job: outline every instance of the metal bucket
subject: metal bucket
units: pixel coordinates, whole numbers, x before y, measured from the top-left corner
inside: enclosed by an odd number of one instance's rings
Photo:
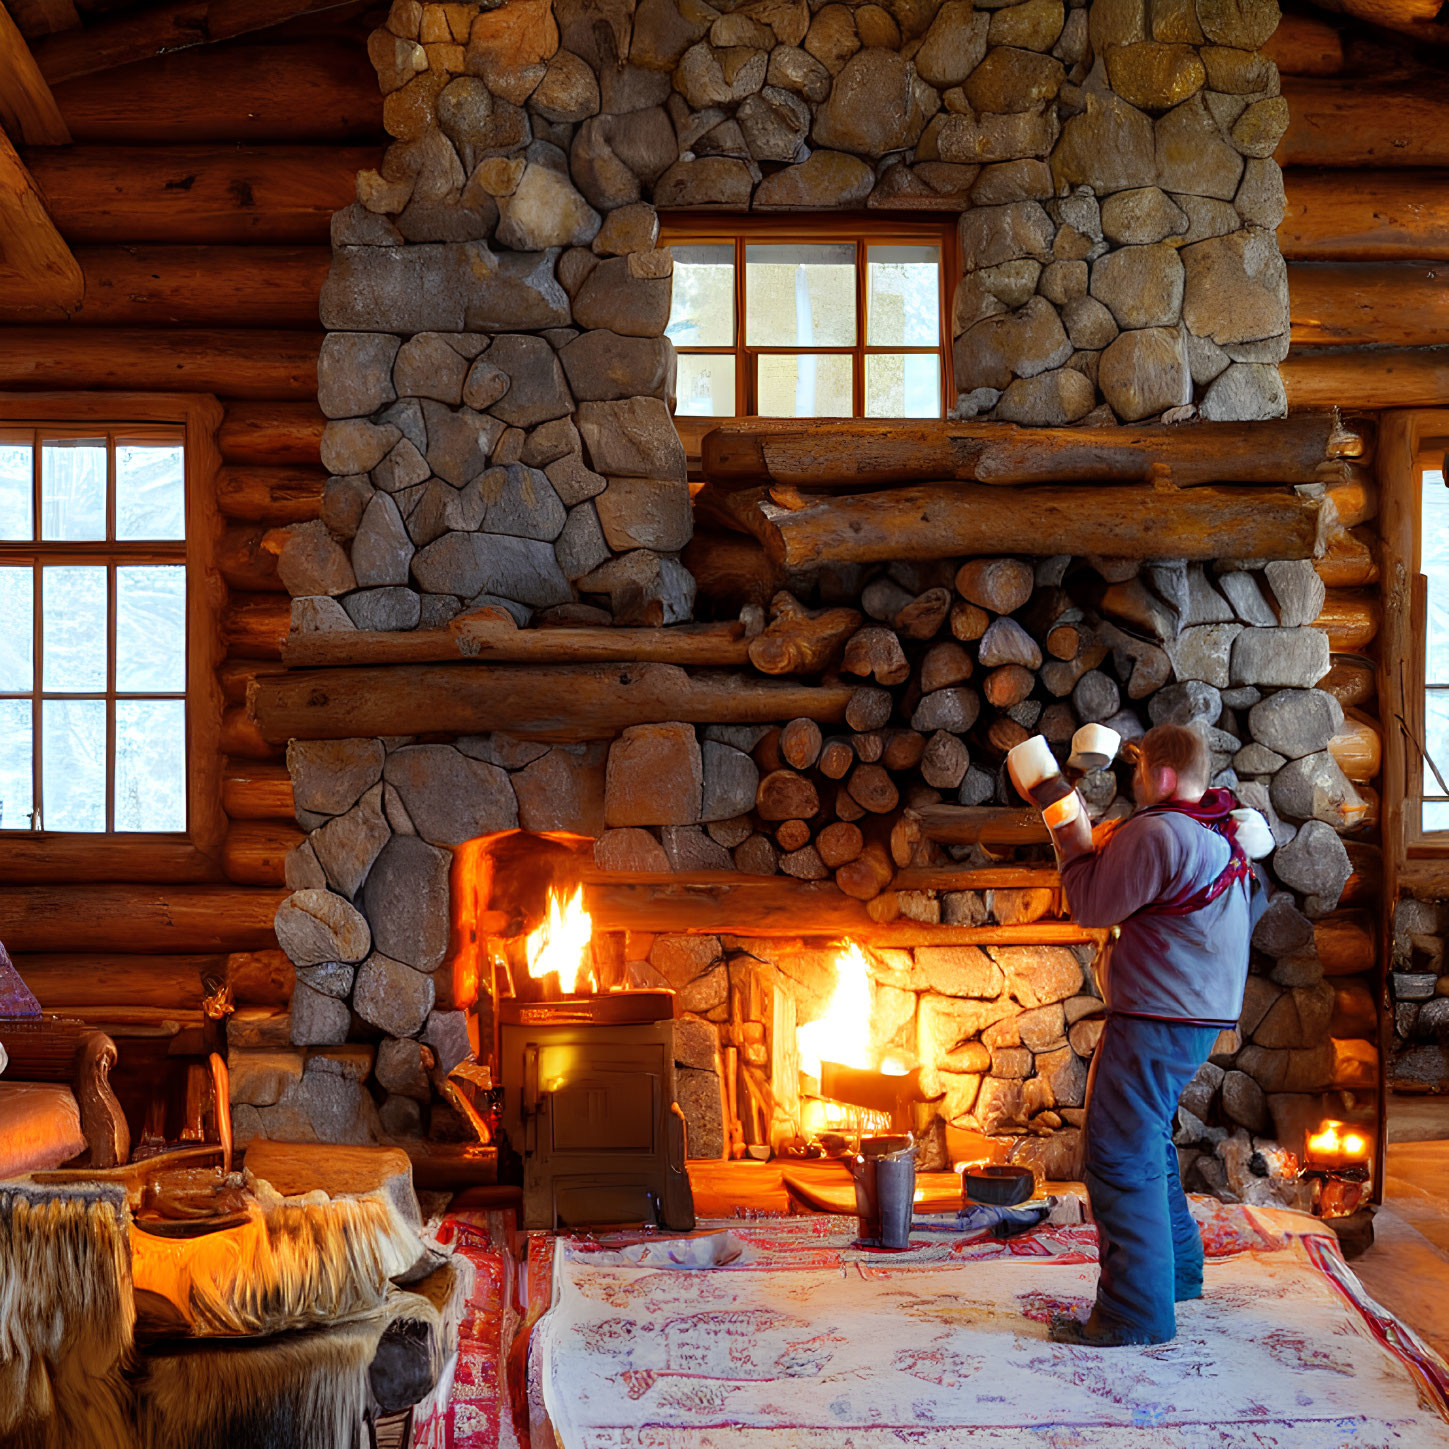
[[[860,1155],[850,1163],[855,1185],[860,1240],[864,1245],[900,1249],[909,1245],[915,1189],[915,1168],[916,1146],[909,1138],[889,1137],[863,1140]]]

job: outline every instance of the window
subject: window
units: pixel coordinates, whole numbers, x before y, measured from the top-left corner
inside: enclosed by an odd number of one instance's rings
[[[1425,579],[1423,744],[1427,754],[1422,766],[1421,832],[1449,832],[1449,497],[1442,456],[1433,464],[1419,468],[1420,498],[1419,522],[1420,570]]]
[[[738,223],[727,233],[675,228],[665,234],[674,254],[673,307],[667,332],[678,353],[676,419],[699,419],[741,416],[942,418],[950,392],[948,336],[944,325],[949,305],[948,259],[954,254],[954,230],[943,227],[831,221],[827,227],[793,228],[782,222]]]

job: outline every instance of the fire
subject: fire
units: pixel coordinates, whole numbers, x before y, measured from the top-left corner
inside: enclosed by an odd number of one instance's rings
[[[529,975],[539,980],[553,973],[557,974],[560,993],[569,995],[581,990],[594,990],[596,984],[589,964],[593,922],[584,907],[583,889],[581,885],[566,902],[560,892],[549,889],[547,915],[538,928],[527,937],[525,949]]]
[[[1368,1141],[1362,1134],[1349,1128],[1340,1122],[1326,1121],[1319,1132],[1308,1137],[1307,1143],[1308,1155],[1311,1160],[1332,1160],[1347,1162],[1364,1159],[1368,1152]]]
[[[866,1071],[874,1066],[870,1043],[871,992],[868,961],[857,945],[851,943],[835,958],[836,985],[824,1017],[796,1029],[801,1071],[819,1079],[824,1059]]]

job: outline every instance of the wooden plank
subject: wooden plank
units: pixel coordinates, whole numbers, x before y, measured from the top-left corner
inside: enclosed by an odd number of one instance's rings
[[[199,883],[225,879],[217,861],[188,841],[139,835],[113,836],[20,835],[12,833],[0,839],[0,880],[19,884],[64,881],[90,882]]]
[[[299,15],[338,8],[349,0],[185,0],[96,20],[79,32],[62,32],[35,43],[36,58],[45,77],[52,84],[96,74],[196,46],[216,43],[281,24]]]
[[[218,437],[218,443],[224,463],[230,465],[320,465],[320,447],[326,420],[314,400],[305,402],[249,401],[235,400],[228,403]]]
[[[0,296],[23,298],[45,306],[68,308],[78,305],[84,294],[84,282],[80,267],[48,215],[42,199],[4,131],[0,129]]]
[[[295,804],[290,776],[286,766],[255,763],[245,766],[240,762],[231,762],[222,778],[222,806],[230,820],[295,820]]]
[[[382,97],[364,45],[348,36],[329,40],[313,37],[277,44],[234,44],[169,56],[54,86],[55,99],[76,143],[119,145],[232,143],[289,145],[382,142]]]
[[[282,646],[290,627],[290,600],[284,594],[232,596],[224,612],[221,623],[221,635],[230,654],[250,659],[280,659]]]
[[[251,330],[48,327],[0,327],[0,388],[188,391],[213,393],[223,398],[315,400],[317,384],[316,368],[321,332]]]
[[[1289,125],[1275,155],[1282,167],[1400,168],[1449,166],[1449,94],[1438,79],[1367,83],[1360,79],[1326,79],[1285,76],[1281,90],[1289,105]]]
[[[1321,552],[1328,522],[1319,500],[1284,489],[1232,487],[1164,491],[1137,487],[1045,487],[1002,489],[954,483],[899,487],[876,493],[804,498],[796,508],[779,507],[764,492],[714,495],[708,484],[696,504],[759,539],[772,560],[792,570],[826,564],[1037,552],[1045,539],[1070,539],[1077,553],[1136,558],[1312,558]]]
[[[657,662],[703,667],[739,667],[748,664],[748,644],[738,623],[676,626],[668,629],[592,627],[528,629],[455,620],[453,628],[406,632],[337,631],[290,635],[283,644],[282,657],[289,666],[346,666],[388,663],[424,663],[468,659],[496,663],[571,664],[624,661]]]
[[[162,889],[147,885],[98,884],[77,886],[16,886],[0,891],[0,907],[5,913],[7,947],[17,952],[102,952],[112,950],[120,940],[133,952],[210,953],[265,949],[277,946],[271,921],[288,891],[227,886],[179,886]]]
[[[30,48],[4,4],[0,2],[0,125],[14,142],[37,146],[69,146],[71,137],[48,85],[40,72]]]
[[[670,664],[558,666],[441,664],[308,671],[259,678],[249,690],[248,711],[264,740],[344,738],[436,732],[475,733],[501,728],[521,737],[566,741],[608,738],[629,725],[678,721],[702,723],[768,723],[800,717],[839,724],[854,689],[848,685],[812,686],[725,672],[690,674]]]
[[[1036,844],[1049,841],[1050,835],[1038,811],[1028,808],[988,806],[974,807],[946,804],[919,807],[912,812],[919,821],[923,838],[943,844],[974,844],[981,842],[996,845]]]
[[[85,277],[84,300],[65,308],[0,295],[0,323],[18,325],[61,320],[92,327],[192,327],[302,329],[318,326],[318,299],[331,263],[331,247],[135,245],[75,248],[75,257]]]
[[[847,489],[879,483],[959,479],[985,484],[1148,482],[1167,468],[1172,482],[1180,487],[1219,483],[1279,484],[1323,482],[1326,462],[1360,453],[1363,441],[1343,427],[1330,407],[1319,416],[1240,424],[1199,422],[1178,427],[1030,428],[994,422],[882,421],[867,419],[776,420],[751,418],[723,423],[708,431],[702,443],[703,472],[710,482],[722,487],[755,486],[766,479],[807,489]]]
[[[924,925],[900,919],[882,926],[871,919],[864,903],[844,895],[831,883],[803,883],[786,877],[750,877],[728,872],[703,872],[661,876],[589,873],[585,877],[585,900],[596,929],[817,938],[836,940],[848,938],[879,945],[982,944],[1068,944],[1099,940],[1102,935],[1067,922],[1038,922],[1016,926],[955,927]]]
[[[216,504],[224,517],[276,526],[310,520],[319,517],[327,474],[319,469],[302,468],[237,466],[222,468],[217,475]]]
[[[253,820],[234,823],[228,831],[223,851],[226,878],[237,884],[281,887],[285,882],[285,859],[288,852],[308,837],[294,823],[275,820]]]
[[[1449,259],[1449,171],[1433,170],[1349,172],[1293,169],[1283,174],[1288,206],[1277,234],[1281,251],[1290,260],[1391,261]]]
[[[1313,411],[1351,399],[1356,407],[1371,409],[1433,407],[1449,404],[1449,346],[1409,348],[1294,348],[1280,367],[1290,412]]]
[[[207,974],[225,980],[228,958],[222,954],[166,955],[136,955],[110,953],[87,955],[65,954],[21,954],[14,961],[23,979],[46,1010],[66,1010],[96,1002],[124,1002],[133,1007],[156,1007],[174,1010],[199,1010],[204,992],[202,981]]]
[[[1291,338],[1293,346],[1336,345],[1414,347],[1436,345],[1449,335],[1449,290],[1442,267],[1426,260],[1341,263],[1294,263],[1287,267],[1290,298]]]
[[[355,200],[355,173],[378,165],[378,148],[287,145],[237,147],[215,144],[162,146],[87,145],[60,149],[21,150],[22,157],[46,198],[53,221],[73,245],[104,245],[122,242],[215,245],[251,243],[278,245],[329,244],[331,214]]]
[[[1276,64],[1281,75],[1327,76],[1337,74],[1344,67],[1344,51],[1342,39],[1337,27],[1320,17],[1302,14],[1284,14],[1275,32],[1261,48],[1262,53]]]

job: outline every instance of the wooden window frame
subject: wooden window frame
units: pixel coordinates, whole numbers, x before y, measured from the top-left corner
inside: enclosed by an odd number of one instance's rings
[[[829,214],[760,216],[713,213],[670,213],[661,225],[661,246],[732,245],[735,249],[735,337],[734,346],[677,347],[678,354],[733,355],[736,360],[735,379],[736,411],[728,416],[675,415],[674,421],[691,459],[697,459],[703,434],[734,418],[761,416],[750,410],[755,358],[762,355],[851,354],[853,406],[862,410],[865,402],[865,359],[869,354],[936,353],[940,358],[941,418],[945,418],[955,399],[951,315],[960,269],[956,215],[930,214],[885,215]],[[839,245],[846,241],[856,246],[856,343],[852,346],[749,346],[745,340],[745,247],[753,245]],[[868,300],[867,249],[874,246],[927,244],[940,245],[939,298],[940,340],[937,348],[866,344]]]
[[[225,879],[220,863],[227,822],[221,806],[221,724],[223,701],[216,673],[221,657],[219,614],[227,596],[215,563],[221,523],[215,500],[220,458],[216,437],[224,412],[215,398],[201,394],[71,393],[0,393],[0,427],[32,427],[65,436],[135,435],[164,428],[182,434],[185,453],[186,538],[180,547],[186,570],[186,682],[187,828],[180,832],[124,832],[6,831],[0,834],[0,878],[17,883],[72,881],[208,881]],[[0,546],[0,554],[74,563],[90,550],[85,542],[30,545],[12,542]],[[112,562],[147,562],[158,552],[154,546],[98,541],[94,548]],[[114,667],[114,639],[108,651],[108,684]],[[176,562],[178,549],[166,548],[166,562]],[[115,633],[113,599],[108,632]]]

